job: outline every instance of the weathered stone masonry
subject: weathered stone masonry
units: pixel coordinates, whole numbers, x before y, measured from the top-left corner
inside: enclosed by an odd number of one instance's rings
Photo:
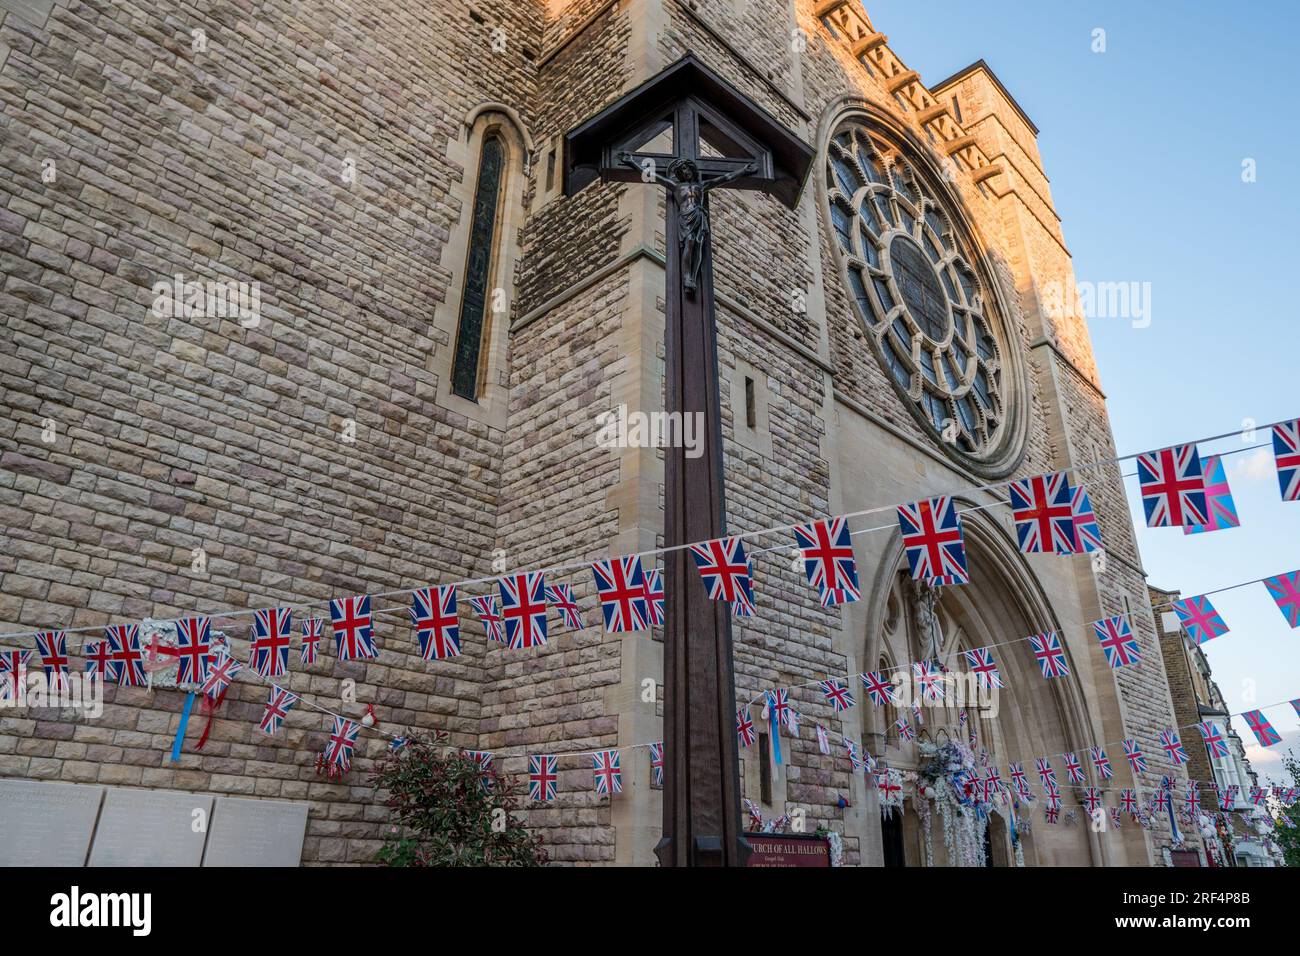
[[[1023,476],[1114,453],[1084,322],[1047,316],[1038,289],[1072,274],[1030,124],[989,71],[975,68],[930,91],[907,71],[856,5],[807,0],[588,0],[537,2],[128,3],[0,0],[0,259],[3,263],[0,448],[0,629],[7,632],[293,603],[321,610],[328,597],[487,576],[500,569],[566,563],[654,547],[662,531],[662,456],[654,449],[597,448],[596,414],[621,402],[648,411],[662,406],[663,204],[659,191],[596,183],[569,200],[561,195],[563,132],[689,50],[820,150],[841,110],[857,102],[887,113],[922,149],[960,161],[953,187],[1006,302],[1007,334],[1022,367],[1023,440],[1010,474]],[[817,185],[820,157],[796,212],[753,195],[717,195],[714,220],[730,525],[740,531],[981,484],[986,480],[936,446],[903,405],[868,345],[837,268]],[[657,639],[555,629],[549,646],[528,654],[488,648],[466,607],[462,658],[426,665],[400,612],[380,618],[378,662],[292,664],[288,686],[355,715],[372,702],[383,726],[446,729],[453,744],[516,755],[627,746],[658,739],[658,706],[642,689],[663,675]],[[386,818],[364,778],[383,741],[365,735],[352,773],[332,784],[313,771],[325,730],[319,714],[298,709],[275,739],[257,732],[265,688],[249,683],[231,693],[204,752],[167,761],[182,699],[178,692],[110,688],[104,719],[88,724],[38,710],[0,715],[0,774],[310,801],[306,864],[371,861]],[[1122,488],[1114,471],[1089,482],[1110,553],[1104,572],[1080,560],[1022,566],[1060,620],[1090,710],[1048,736],[1077,746],[1170,725],[1169,700]],[[878,534],[859,539],[865,601],[850,612],[822,610],[782,548],[756,568],[760,615],[736,627],[737,696],[875,665],[888,589],[867,586],[899,554]],[[560,758],[560,800],[525,810],[558,862],[651,863],[660,809],[643,749],[624,751],[624,793],[613,799],[592,794],[589,758]],[[510,152],[495,280],[509,304],[488,322],[488,385],[477,404],[447,394],[479,142],[498,129]],[[844,833],[848,863],[881,862],[875,793],[841,761],[826,761],[806,731],[775,780],[771,817],[793,807]],[[262,322],[154,317],[152,284],[174,276],[259,282]],[[1132,829],[1102,845],[1077,834],[1042,840],[1042,862],[1150,862],[1168,836]],[[1150,667],[1117,677],[1096,660],[1088,620],[1129,610]],[[761,428],[750,431],[734,398],[744,377],[757,378]],[[854,712],[846,730],[882,744],[880,716]],[[589,574],[566,575],[592,623],[598,618]],[[818,694],[794,694],[809,723],[835,719]],[[741,763],[746,795],[758,798],[758,763],[751,751]],[[356,681],[357,704],[338,703],[346,679]],[[196,547],[206,554],[206,572],[190,570]],[[1153,754],[1151,780],[1172,771]],[[891,744],[897,766],[915,756]],[[945,104],[960,99],[964,128]]]

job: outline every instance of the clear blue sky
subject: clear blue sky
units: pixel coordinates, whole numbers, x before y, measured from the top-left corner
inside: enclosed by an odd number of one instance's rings
[[[1089,324],[1120,454],[1234,430],[1248,417],[1262,423],[1300,416],[1300,372],[1296,370],[1299,186],[1296,175],[1300,144],[1296,121],[1298,6],[1281,2],[1254,3],[1247,13],[1209,2],[1093,2],[1082,4],[952,0],[866,0],[866,12],[897,54],[930,84],[983,57],[1040,130],[1039,144],[1078,280],[1151,282],[1151,327],[1136,330],[1127,319],[1098,319]],[[1127,481],[1150,583],[1190,595],[1300,567],[1300,503],[1281,503],[1268,449],[1226,458],[1242,527],[1189,537],[1174,529],[1143,529],[1135,479]],[[1261,584],[1212,596],[1231,632],[1205,646],[1214,674],[1233,712],[1300,696],[1300,630],[1290,629]],[[1290,706],[1266,710],[1285,742],[1264,752],[1240,717],[1232,721],[1261,775],[1280,772],[1277,750],[1300,746],[1300,724]],[[1244,158],[1256,160],[1257,182],[1241,182]],[[1106,52],[1092,52],[1094,28],[1106,30]],[[1243,447],[1236,439],[1201,448],[1203,452]]]

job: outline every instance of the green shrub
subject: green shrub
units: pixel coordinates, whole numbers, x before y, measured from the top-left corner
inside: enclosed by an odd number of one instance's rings
[[[547,858],[539,836],[529,833],[513,816],[519,805],[519,785],[516,779],[490,768],[486,773],[463,752],[437,747],[429,737],[415,736],[397,752],[382,757],[372,773],[372,783],[387,794],[385,804],[392,810],[395,824],[384,847],[378,852],[378,861],[390,866],[537,866],[545,863]]]

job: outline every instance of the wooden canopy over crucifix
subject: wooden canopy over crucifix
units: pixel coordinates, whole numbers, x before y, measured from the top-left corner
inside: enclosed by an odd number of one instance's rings
[[[727,535],[708,192],[720,187],[764,191],[791,209],[796,207],[814,151],[751,100],[689,54],[565,135],[565,195],[570,196],[595,180],[656,183],[667,190],[666,256],[665,411],[701,417],[704,439],[703,454],[691,459],[682,447],[665,448],[665,547],[664,570],[665,610],[664,782],[664,834],[655,851],[662,866],[744,865],[750,851],[742,836],[730,605],[710,600],[685,545]]]

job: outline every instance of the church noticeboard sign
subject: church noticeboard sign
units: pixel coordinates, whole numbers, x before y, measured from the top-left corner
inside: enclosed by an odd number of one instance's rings
[[[750,867],[831,867],[829,840],[815,835],[746,833],[745,837],[753,852],[746,864]]]

